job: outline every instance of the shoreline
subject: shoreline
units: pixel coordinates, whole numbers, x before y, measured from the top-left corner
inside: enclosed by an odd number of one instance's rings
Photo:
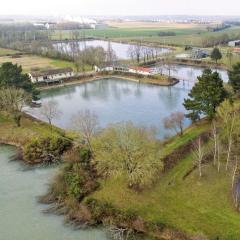
[[[85,83],[96,81],[98,80],[112,78],[118,80],[122,80],[140,83],[155,85],[164,87],[168,87],[176,85],[180,80],[175,78],[171,78],[171,81],[166,82],[158,80],[159,79],[143,78],[139,78],[131,76],[126,76],[119,74],[105,74],[101,75],[97,74],[95,76],[87,77],[78,78],[74,78],[67,80],[63,83],[56,83],[49,85],[42,86],[36,87],[41,91],[42,91],[50,89],[54,89],[69,86],[79,85]]]

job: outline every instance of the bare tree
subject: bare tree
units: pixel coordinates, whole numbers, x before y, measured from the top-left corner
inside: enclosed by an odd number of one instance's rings
[[[232,151],[233,139],[233,132],[235,125],[235,120],[236,116],[235,112],[234,112],[231,119],[230,120],[230,124],[229,129],[227,135],[227,139],[228,145],[227,154],[226,169],[227,171],[228,169],[230,159],[231,151]]]
[[[0,91],[0,109],[1,109],[12,115],[13,118],[17,126],[20,127],[21,125],[22,111],[25,104],[30,100],[30,96],[22,89],[19,89],[11,87],[12,88],[1,88]]]
[[[213,163],[215,165],[216,165],[217,159],[217,150],[218,152],[217,144],[218,136],[217,134],[216,121],[213,120],[212,125],[212,138],[214,143],[213,158],[214,156]]]
[[[238,158],[239,157],[235,156],[235,165],[233,170],[232,179],[232,188],[233,190],[234,186],[236,175],[238,168]]]
[[[110,40],[108,43],[108,47],[106,53],[106,60],[107,64],[112,65],[117,61],[117,56],[111,45],[111,44]]]
[[[227,150],[226,166],[226,170],[228,170],[229,163],[232,151],[232,149],[234,141],[234,135],[235,135],[234,131],[236,127],[236,106],[232,104],[229,100],[225,100],[218,108],[217,111],[217,115],[221,124],[222,124],[222,135],[221,133],[222,140],[226,142]]]
[[[52,129],[52,122],[53,120],[58,118],[59,117],[61,113],[59,109],[58,108],[58,103],[54,100],[50,100],[47,102],[42,104],[41,110],[41,114],[48,122],[51,126]]]
[[[180,112],[175,112],[173,113],[168,117],[164,119],[164,127],[167,129],[171,129],[175,130],[175,131],[178,135],[180,130],[180,135],[183,135],[183,129],[184,117],[185,119],[184,113]]]
[[[137,43],[139,44],[129,46],[128,51],[128,56],[131,57],[132,61],[136,60],[137,63],[140,63],[141,57],[143,52],[143,48],[141,44],[142,43]]]
[[[79,132],[80,135],[87,144],[91,152],[93,153],[92,145],[91,142],[92,138],[96,133],[98,129],[99,124],[97,115],[93,112],[88,111],[90,110],[84,110],[86,111],[81,111],[72,117],[72,128]]]
[[[218,172],[220,172],[221,160],[222,145],[221,141],[218,135],[217,138],[217,168]]]
[[[201,139],[200,136],[197,142],[194,151],[193,149],[193,154],[196,160],[199,172],[199,176],[202,177],[202,164],[204,156],[204,151],[205,151],[203,147],[202,146]]]

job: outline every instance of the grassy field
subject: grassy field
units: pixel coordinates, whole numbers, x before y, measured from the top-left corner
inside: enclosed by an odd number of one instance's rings
[[[148,43],[150,42],[152,43],[166,45],[166,44],[171,45],[183,46],[187,45],[196,46],[202,46],[202,41],[207,38],[213,37],[217,37],[225,33],[229,35],[230,36],[235,35],[240,33],[240,27],[232,27],[219,32],[195,31],[196,32],[185,32],[184,34],[184,30],[181,30],[183,34],[177,34],[176,36],[172,36],[162,37],[151,35],[153,36],[135,36],[137,37],[129,36],[125,38],[122,37],[114,39],[120,41],[122,40],[135,41],[140,41]]]
[[[104,200],[109,202],[120,209],[131,210],[135,212],[145,220],[157,223],[161,223],[179,230],[192,234],[203,234],[213,239],[230,240],[238,240],[240,235],[240,214],[235,211],[232,203],[230,183],[231,179],[229,175],[222,169],[219,174],[212,164],[208,164],[203,167],[203,176],[200,180],[197,170],[193,171],[187,178],[183,179],[184,175],[194,166],[194,160],[190,151],[189,154],[180,161],[175,167],[162,177],[152,189],[138,193],[127,188],[126,178],[122,177],[116,177],[101,182],[102,187],[90,197],[100,200]],[[178,137],[171,140],[164,150],[163,155],[169,154],[177,147],[187,142],[207,128],[206,123],[205,125],[190,127],[182,138]]]
[[[49,124],[39,121],[34,121],[30,118],[23,116],[21,122],[21,127],[16,127],[16,126],[13,120],[6,115],[4,113],[0,112],[0,142],[7,143],[9,142],[17,144],[18,146],[22,146],[30,140],[36,137],[43,137],[55,135],[61,135],[64,131],[56,127],[51,128]]]
[[[0,48],[0,56],[4,56],[9,54],[13,54],[20,53],[18,51],[4,48]]]
[[[120,41],[141,41],[147,43],[152,43],[164,45],[170,45],[183,46],[188,45],[201,46],[203,39],[213,37],[217,37],[225,33],[226,33],[230,36],[235,35],[240,33],[240,27],[234,27],[228,28],[218,32],[207,32],[207,26],[203,25],[195,25],[193,24],[190,26],[182,24],[178,25],[171,24],[171,25],[160,26],[156,25],[155,27],[151,26],[136,27],[136,25],[131,25],[120,27],[111,28],[103,29],[91,29],[79,30],[82,37],[93,37],[109,39]],[[60,34],[63,39],[71,39],[71,31],[64,30],[66,31],[55,31],[53,35],[53,39],[56,40],[60,39]],[[174,32],[177,36],[158,36],[162,32]],[[119,22],[118,25],[122,26]]]
[[[4,56],[0,57],[0,64],[4,63],[5,62],[11,62],[15,64],[17,63],[18,64],[22,66],[24,72],[27,72],[35,70],[44,69],[61,68],[70,67],[74,69],[75,71],[75,67],[73,62],[70,62],[62,60],[57,60],[43,57],[34,55],[23,55],[19,58],[13,58],[9,56]]]
[[[120,28],[125,28],[123,29],[130,28],[148,28],[167,29],[206,29],[207,25],[202,24],[188,23],[174,23],[160,22],[134,21],[121,21],[115,20],[117,21],[112,20],[110,21],[105,21],[105,22],[109,27]],[[213,26],[216,24],[212,24]]]
[[[184,35],[197,33],[204,32],[207,30],[203,28],[181,28],[167,28],[161,27],[163,28],[118,28],[96,29],[91,29],[79,30],[82,36],[88,37],[109,38],[119,38],[140,37],[157,37],[160,32],[164,32],[168,31],[175,32],[176,35]],[[64,30],[66,31],[61,31],[62,35],[62,39],[67,39],[71,38],[71,31],[70,31]],[[60,31],[55,31],[53,35],[53,39],[56,40],[60,39]]]

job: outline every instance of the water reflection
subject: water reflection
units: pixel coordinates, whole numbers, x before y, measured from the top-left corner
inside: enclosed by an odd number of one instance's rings
[[[111,42],[112,49],[114,50],[116,54],[119,59],[129,59],[128,52],[128,50],[131,45],[129,44],[119,43],[115,42]],[[97,46],[103,47],[106,51],[108,48],[108,41],[98,40],[87,40],[89,41],[85,41],[85,46],[82,41],[79,41],[78,43],[81,50],[85,49],[87,47],[99,47]],[[71,50],[71,43],[57,43],[53,46],[58,50],[63,49],[64,52],[70,52]],[[158,55],[161,55],[170,52],[171,50],[167,48],[155,48],[153,49],[158,51]],[[150,50],[154,48],[149,47],[146,47],[144,48]]]
[[[104,127],[110,123],[114,123],[122,121],[131,121],[137,124],[143,124],[149,126],[155,126],[159,128],[158,137],[162,138],[170,133],[169,131],[165,130],[162,123],[164,118],[170,115],[172,112],[179,111],[186,112],[182,104],[195,82],[195,79],[202,73],[203,69],[185,66],[176,66],[177,71],[173,73],[179,78],[183,80],[173,87],[165,87],[128,81],[119,79],[104,79],[78,85],[65,87],[46,91],[42,94],[42,101],[44,102],[53,99],[59,103],[60,110],[63,114],[60,119],[53,120],[55,125],[64,128],[69,128],[72,115],[81,110],[88,109],[95,112],[98,115],[101,127]],[[33,115],[42,119],[39,108],[35,109],[27,109],[28,112]],[[227,80],[227,73],[221,70],[219,71],[225,80]],[[187,119],[185,122],[185,127],[190,123]]]

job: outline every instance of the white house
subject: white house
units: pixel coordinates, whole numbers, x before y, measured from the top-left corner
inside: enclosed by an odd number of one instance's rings
[[[109,71],[129,73],[142,75],[146,76],[153,75],[153,73],[151,69],[146,67],[132,66],[130,67],[126,65],[119,65],[115,66],[109,66],[102,68],[98,68],[100,67],[95,66],[95,70],[96,72],[105,71]]]
[[[133,66],[134,67],[130,67],[129,70],[130,73],[138,74],[147,76],[152,75],[153,75],[153,74],[150,68],[145,67]]]
[[[45,82],[47,83],[61,81],[65,79],[67,79],[74,76],[74,73],[72,69],[70,68],[64,68],[60,69],[53,69],[41,71],[30,72],[29,75],[30,78],[32,83]]]
[[[228,46],[233,47],[240,46],[240,40],[234,40],[236,41],[232,41],[228,42]]]

